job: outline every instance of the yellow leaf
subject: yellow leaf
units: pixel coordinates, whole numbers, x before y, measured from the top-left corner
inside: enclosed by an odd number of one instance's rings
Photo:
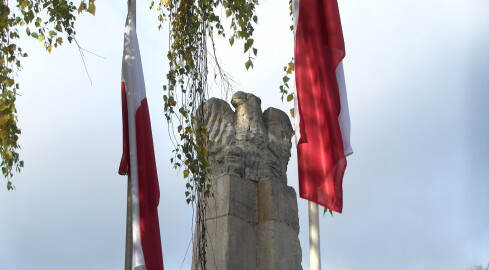
[[[168,3],[169,0],[161,0],[162,3]]]
[[[10,118],[9,115],[2,115],[4,116],[0,117],[0,125],[5,125],[9,119]]]
[[[5,156],[7,159],[11,159],[13,155],[11,151],[10,150],[6,150],[5,152]]]
[[[7,78],[5,82],[5,85],[8,87],[13,86],[15,84],[15,80],[11,79],[12,78]]]
[[[287,74],[291,74],[292,72],[293,70],[294,72],[295,67],[293,62],[289,62],[288,65]]]
[[[294,116],[294,109],[292,109],[294,108],[290,109],[290,113],[293,118]]]
[[[93,15],[95,15],[96,9],[95,5],[92,1],[89,5],[88,10],[88,12],[92,14]]]
[[[0,138],[3,140],[8,137],[9,133],[8,134],[8,129],[4,128],[6,129],[0,129]]]
[[[79,14],[82,12],[86,9],[86,5],[85,2],[81,2],[77,11],[78,11]]]

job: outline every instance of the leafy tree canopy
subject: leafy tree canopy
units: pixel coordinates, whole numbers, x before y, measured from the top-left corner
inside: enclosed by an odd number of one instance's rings
[[[214,43],[214,38],[225,38],[231,46],[242,43],[243,51],[248,57],[244,65],[247,70],[253,67],[258,51],[254,44],[254,28],[259,21],[255,11],[260,0],[159,0],[149,2],[151,8],[156,10],[160,23],[158,27],[169,26],[170,32],[168,57],[170,69],[166,75],[167,81],[164,85],[164,112],[170,127],[170,137],[174,143],[172,163],[175,169],[182,170],[187,189],[185,194],[187,203],[194,202],[198,194],[210,195],[209,165],[206,160],[207,150],[207,139],[205,127],[198,123],[199,113],[198,109],[207,98],[208,78],[221,81],[221,90],[226,91],[232,87],[226,74],[220,67]],[[0,26],[2,42],[0,46],[0,56],[1,66],[0,83],[2,90],[0,101],[0,151],[2,172],[7,181],[7,189],[14,189],[11,180],[14,171],[19,171],[24,165],[18,154],[19,147],[18,140],[21,131],[17,126],[17,112],[15,106],[15,101],[19,86],[14,76],[21,70],[21,60],[28,55],[18,45],[20,31],[24,31],[30,37],[37,39],[48,52],[63,44],[63,40],[74,41],[76,13],[88,12],[95,15],[95,0],[81,0],[77,6],[70,0],[19,0],[10,2],[3,0],[0,4]],[[288,91],[289,76],[294,70],[293,58],[284,68],[283,84],[279,87],[283,99],[286,95],[288,102],[294,98]],[[209,74],[208,63],[217,67],[215,74]]]
[[[86,11],[95,15],[95,0],[81,1],[77,9],[72,1],[62,0],[19,0],[15,1],[1,0],[0,5],[0,36],[1,40],[0,47],[0,87],[2,92],[0,98],[0,153],[2,174],[7,180],[7,189],[10,190],[14,188],[10,179],[13,175],[13,171],[19,171],[24,165],[18,154],[19,146],[18,139],[21,132],[17,125],[17,113],[15,102],[19,89],[19,84],[16,80],[16,75],[22,69],[21,60],[29,55],[18,45],[21,31],[25,31],[28,36],[38,40],[48,53],[62,44],[66,38],[71,44],[75,36],[75,14]]]

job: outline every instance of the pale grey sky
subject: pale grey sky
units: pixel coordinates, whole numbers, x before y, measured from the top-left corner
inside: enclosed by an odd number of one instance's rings
[[[485,0],[345,1],[339,0],[347,53],[344,64],[352,125],[352,143],[355,153],[349,157],[344,182],[344,213],[320,217],[323,269],[407,269],[465,269],[475,264],[489,263],[489,2]],[[18,100],[19,124],[22,129],[21,154],[26,167],[12,179],[17,188],[13,193],[0,188],[0,270],[60,269],[123,269],[124,259],[126,181],[117,172],[122,148],[120,96],[120,79],[123,33],[126,11],[126,1],[97,1],[97,16],[84,15],[77,20],[78,40],[83,47],[105,57],[101,59],[87,54],[87,66],[94,84],[91,88],[76,47],[69,44],[46,55],[34,39],[22,44],[31,56],[23,61],[24,69],[19,75],[21,90]],[[162,91],[166,70],[167,32],[157,30],[156,12],[148,9],[149,1],[138,1],[138,32],[153,130],[161,193],[159,212],[165,269],[180,269],[191,236],[192,210],[185,202],[183,177],[172,170],[169,162],[171,145],[167,138],[167,126],[163,116]],[[259,51],[254,71],[245,72],[241,43],[231,50],[219,43],[223,65],[237,82],[237,90],[252,92],[261,97],[263,109],[272,106],[288,111],[292,104],[281,104],[278,91],[283,67],[293,54],[287,1],[263,1],[258,10],[259,19],[255,41]],[[303,268],[308,269],[307,201],[298,199],[303,253]],[[297,188],[296,156],[294,148],[288,171],[290,185]],[[187,254],[182,269],[189,269],[191,254]]]

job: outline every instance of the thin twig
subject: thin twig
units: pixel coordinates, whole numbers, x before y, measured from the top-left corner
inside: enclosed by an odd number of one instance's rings
[[[106,58],[90,51],[80,46],[76,38],[73,38],[78,48],[83,64],[88,78],[90,82],[91,88],[93,85],[93,83],[88,70],[86,63],[87,59],[84,53],[85,52],[89,53],[100,58],[105,59],[107,59]]]

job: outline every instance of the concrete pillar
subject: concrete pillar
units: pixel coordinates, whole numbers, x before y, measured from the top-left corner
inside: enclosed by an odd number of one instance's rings
[[[286,270],[294,270],[301,269],[301,249],[298,237],[299,229],[297,198],[295,190],[287,185],[286,170],[290,155],[292,128],[288,116],[282,111],[270,107],[262,114],[260,99],[252,94],[237,92],[232,99],[233,111],[227,102],[219,99],[211,99],[205,103],[203,117],[209,136],[208,157],[211,167],[211,190],[214,196],[206,199],[206,213],[207,243],[205,251],[206,269],[222,269],[237,270],[241,269]],[[197,241],[194,241],[194,251],[192,269],[201,269],[197,262]],[[200,228],[196,227],[195,237],[200,236]]]

